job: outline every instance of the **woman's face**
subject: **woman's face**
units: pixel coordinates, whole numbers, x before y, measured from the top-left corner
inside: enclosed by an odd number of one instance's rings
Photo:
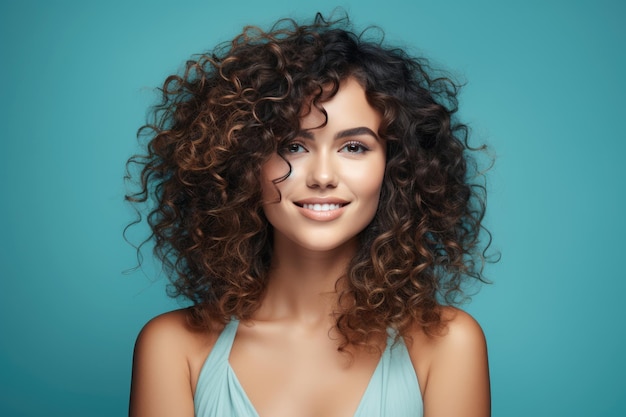
[[[354,78],[349,78],[341,84],[336,96],[321,104],[327,113],[327,124],[321,127],[325,116],[315,108],[301,118],[302,132],[281,151],[284,159],[276,154],[262,166],[264,209],[265,215],[274,228],[274,244],[283,243],[314,251],[328,251],[356,242],[356,237],[371,221],[376,213],[385,169],[386,155],[385,143],[377,135],[381,120],[381,115],[368,104],[363,87]],[[275,184],[271,181],[283,177],[289,170],[287,160],[291,166],[291,173],[285,180]]]

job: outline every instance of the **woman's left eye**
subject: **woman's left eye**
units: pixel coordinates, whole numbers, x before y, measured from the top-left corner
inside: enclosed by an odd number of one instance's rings
[[[346,144],[340,149],[343,151],[350,153],[362,153],[368,151],[369,149],[361,143],[359,142],[351,142]]]

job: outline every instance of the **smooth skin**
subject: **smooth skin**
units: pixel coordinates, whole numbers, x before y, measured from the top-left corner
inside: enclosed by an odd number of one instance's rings
[[[303,115],[301,135],[282,152],[293,168],[289,177],[276,185],[271,182],[285,173],[288,165],[276,154],[263,168],[263,192],[266,217],[274,227],[274,251],[267,290],[259,309],[250,321],[240,323],[229,361],[248,397],[261,417],[353,417],[387,341],[376,341],[380,351],[352,349],[349,354],[339,352],[332,313],[337,304],[335,285],[357,248],[356,236],[375,216],[385,165],[385,143],[376,135],[381,117],[367,102],[363,88],[356,80],[348,78],[332,99],[323,104],[328,116],[328,123],[320,128],[320,114],[314,110]],[[425,417],[488,417],[490,413],[490,394],[486,342],[481,328],[468,314],[453,308],[444,308],[444,317],[447,327],[441,335],[427,336],[418,325],[405,338],[420,387]],[[193,395],[201,368],[217,339],[220,331],[201,331],[188,326],[188,310],[177,310],[152,319],[139,334],[135,349],[130,407],[130,417],[194,417]]]

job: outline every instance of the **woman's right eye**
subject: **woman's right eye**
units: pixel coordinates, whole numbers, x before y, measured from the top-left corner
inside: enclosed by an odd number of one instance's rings
[[[305,152],[306,150],[300,143],[295,142],[291,143],[290,143],[285,146],[285,151],[288,153],[296,153]]]

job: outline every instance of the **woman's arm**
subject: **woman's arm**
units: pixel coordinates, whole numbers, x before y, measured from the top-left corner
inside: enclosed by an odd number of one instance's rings
[[[491,413],[490,408],[490,385],[486,342],[482,330],[476,321],[468,314],[462,311],[450,308],[445,310],[444,319],[448,317],[447,328],[441,336],[426,337],[422,335],[416,339],[412,349],[420,349],[415,355],[425,353],[424,357],[414,356],[414,363],[427,358],[423,390],[424,410],[424,417],[489,417]],[[416,345],[421,343],[427,343],[426,350]]]
[[[159,316],[152,320],[143,328],[138,337],[135,347],[133,363],[129,413],[129,417],[194,417],[193,393],[190,382],[190,373],[185,346],[189,336],[185,329],[184,315],[180,311],[176,311]]]

